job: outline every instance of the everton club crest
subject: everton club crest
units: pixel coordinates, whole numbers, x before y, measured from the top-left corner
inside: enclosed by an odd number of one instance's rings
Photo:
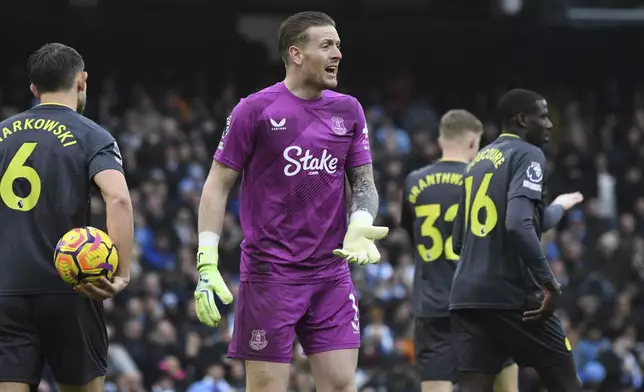
[[[254,350],[258,351],[264,349],[267,345],[268,343],[266,339],[266,332],[263,330],[253,330],[251,333],[251,339],[249,343],[251,348]]]
[[[347,130],[345,126],[343,118],[337,117],[332,117],[331,119],[332,125],[331,127],[334,133],[338,135],[343,135],[347,133]]]

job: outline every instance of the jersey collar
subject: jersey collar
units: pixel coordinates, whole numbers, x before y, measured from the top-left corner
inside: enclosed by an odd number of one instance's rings
[[[501,133],[499,136],[499,138],[513,138],[520,139],[520,136],[516,135],[517,134],[507,133]]]

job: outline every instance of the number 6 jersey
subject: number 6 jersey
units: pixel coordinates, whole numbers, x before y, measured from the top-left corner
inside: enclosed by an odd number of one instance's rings
[[[452,248],[452,227],[457,211],[466,163],[442,160],[408,174],[405,181],[401,225],[408,232],[414,243],[415,267],[413,294],[413,309],[416,317],[449,317],[449,298],[453,275],[459,258]]]
[[[460,255],[460,260],[454,276],[450,298],[450,310],[471,308],[516,310],[524,308],[528,303],[538,303],[541,290],[518,254],[516,244],[511,241],[505,226],[508,202],[515,197],[526,197],[534,201],[533,223],[540,238],[543,213],[542,191],[544,176],[545,157],[541,150],[512,134],[501,134],[496,140],[481,150],[465,170],[457,218],[454,224],[454,248]]]
[[[55,104],[43,104],[0,122],[0,250],[0,296],[5,295],[60,292],[74,292],[58,276],[53,264],[54,247],[62,235],[72,228],[89,224],[87,218],[92,179],[98,172],[109,169],[123,171],[121,156],[114,138],[100,126],[66,106]]]

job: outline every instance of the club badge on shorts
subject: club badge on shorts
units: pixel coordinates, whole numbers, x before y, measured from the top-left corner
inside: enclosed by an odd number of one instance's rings
[[[258,351],[264,349],[267,345],[268,343],[266,339],[266,332],[263,330],[253,330],[251,333],[251,339],[249,343],[251,348],[254,350]]]

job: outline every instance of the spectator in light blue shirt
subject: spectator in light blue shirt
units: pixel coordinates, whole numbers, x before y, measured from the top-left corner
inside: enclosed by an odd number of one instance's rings
[[[411,140],[408,132],[398,127],[389,119],[385,119],[383,126],[376,130],[376,138],[379,143],[384,146],[388,146],[388,140],[390,143],[392,138],[394,140],[396,152],[400,155],[407,155],[411,149]]]
[[[225,379],[225,371],[222,365],[217,363],[210,366],[207,371],[205,377],[201,380],[191,384],[187,391],[188,392],[234,392],[234,390]]]

